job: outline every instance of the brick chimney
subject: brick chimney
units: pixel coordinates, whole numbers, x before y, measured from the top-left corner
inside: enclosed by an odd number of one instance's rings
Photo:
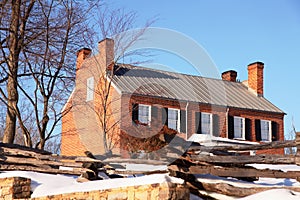
[[[222,73],[222,80],[234,82],[236,82],[237,74],[237,72],[233,70],[228,70],[230,71],[226,71]]]
[[[76,67],[76,71],[82,66],[83,62],[86,58],[90,56],[91,52],[91,49],[87,48],[83,48],[79,50],[78,50],[76,54],[77,56]]]
[[[114,64],[114,40],[109,38],[108,38],[101,40],[98,44],[99,53],[104,59],[104,63],[107,69],[110,70],[113,68]]]
[[[260,62],[254,62],[256,63],[249,64],[248,67],[248,89],[252,91],[258,96],[263,96],[263,87],[264,81],[263,75],[264,63]]]

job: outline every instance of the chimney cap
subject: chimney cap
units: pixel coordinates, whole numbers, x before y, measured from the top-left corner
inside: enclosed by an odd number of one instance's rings
[[[97,43],[100,43],[106,40],[113,41],[115,41],[111,38],[105,38],[101,40]]]
[[[224,72],[223,71],[222,75],[225,74],[229,73],[233,74],[237,74],[237,71],[233,70],[228,70]]]
[[[79,53],[83,51],[86,51],[88,55],[89,54],[90,54],[92,50],[89,48],[85,47],[80,49],[76,52],[77,57]]]
[[[238,73],[234,70],[229,70],[222,73],[222,80],[233,82],[236,82],[237,74]]]
[[[260,65],[264,65],[264,63],[260,61],[258,61],[248,64],[248,66],[255,65],[255,64]]]

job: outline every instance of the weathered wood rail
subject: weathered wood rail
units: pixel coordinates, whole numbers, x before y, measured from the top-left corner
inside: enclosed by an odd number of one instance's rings
[[[208,174],[223,177],[231,177],[246,180],[254,180],[260,177],[275,178],[288,178],[300,181],[300,171],[288,171],[269,169],[258,169],[248,165],[251,164],[270,164],[274,165],[283,164],[287,164],[300,165],[300,132],[296,132],[296,139],[292,141],[284,141],[272,142],[263,144],[247,145],[217,146],[212,147],[200,146],[193,146],[187,151],[186,156],[182,157],[169,165],[168,168],[171,175],[184,179],[186,181],[187,185],[194,194],[204,197],[209,192],[214,192],[237,197],[242,197],[259,192],[271,189],[277,188],[279,187],[259,187],[255,186],[251,187],[247,186],[247,189],[235,186],[228,183],[209,183],[200,181],[194,176],[197,174]],[[239,155],[238,151],[262,150],[281,148],[285,148],[288,147],[296,147],[297,151],[296,155]],[[300,187],[280,187],[295,191],[300,191]],[[215,152],[223,155],[214,155]],[[207,191],[203,194],[200,192]],[[236,151],[236,153],[232,153],[232,151]]]
[[[8,144],[0,143],[0,170],[20,170],[42,172],[46,173],[63,174],[78,175],[91,170],[83,168],[83,162],[76,162],[76,157],[70,157],[54,155],[49,152],[43,151],[22,146],[13,144]],[[84,157],[81,159],[83,160],[89,159]]]
[[[202,146],[191,146],[182,156],[171,163],[166,163],[166,161],[154,160],[110,158],[103,160],[99,160],[87,157],[61,156],[52,154],[47,152],[20,146],[0,143],[0,170],[21,170],[60,174],[66,174],[79,175],[86,172],[91,172],[91,170],[84,167],[84,163],[96,163],[105,166],[105,170],[111,171],[111,173],[128,175],[131,174],[137,174],[170,173],[170,175],[184,179],[187,185],[193,193],[201,196],[201,191],[211,192],[215,192],[227,195],[240,197],[277,187],[248,187],[247,189],[226,183],[208,183],[199,181],[194,175],[197,174],[209,174],[222,177],[228,177],[241,178],[249,180],[254,180],[259,177],[278,178],[288,178],[300,181],[300,171],[287,171],[268,169],[259,169],[249,166],[249,164],[287,164],[300,165],[300,132],[298,132],[294,141],[282,141],[251,145],[243,145],[221,146],[210,147]],[[168,170],[146,171],[130,171],[122,170],[122,171],[107,167],[111,163],[128,163],[158,165],[168,165]],[[240,155],[237,153],[241,151],[260,150],[282,148],[287,147],[296,147],[297,151],[296,155],[256,155],[252,156]],[[300,187],[283,187],[295,191],[300,191]]]
[[[297,145],[297,141],[295,140],[289,140],[285,141],[277,141],[268,143],[258,144],[237,145],[225,146],[214,146],[210,147],[204,146],[198,146],[190,147],[189,150],[192,151],[210,152],[213,151],[237,151],[256,150],[275,149],[281,148],[292,147],[296,147]]]

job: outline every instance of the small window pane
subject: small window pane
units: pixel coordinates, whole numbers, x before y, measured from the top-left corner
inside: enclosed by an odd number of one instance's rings
[[[138,118],[139,122],[146,124],[150,124],[150,106],[146,105],[139,105],[139,110],[138,114],[139,112]]]
[[[179,130],[179,110],[175,109],[168,109],[168,127],[175,130]]]
[[[211,122],[212,124],[211,119],[211,114],[207,113],[201,113],[201,133],[204,134],[211,134],[211,126],[212,128],[211,124],[212,126]]]
[[[261,120],[261,140],[264,141],[270,141],[270,135],[271,131],[270,126],[270,121],[265,120]]]
[[[234,117],[234,138],[244,139],[244,118],[238,117]]]

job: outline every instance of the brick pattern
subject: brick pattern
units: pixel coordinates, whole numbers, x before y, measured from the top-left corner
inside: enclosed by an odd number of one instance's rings
[[[188,120],[187,124],[188,136],[189,137],[196,132],[195,116],[195,112],[205,112],[215,114],[219,116],[219,137],[227,137],[227,114],[231,116],[237,116],[250,119],[251,121],[251,135],[252,141],[256,141],[255,132],[255,120],[258,119],[263,120],[267,120],[277,122],[278,126],[279,140],[284,140],[284,127],[283,122],[284,114],[272,113],[260,111],[251,110],[234,108],[229,108],[204,104],[193,103],[189,103],[188,108]],[[123,128],[132,125],[131,118],[131,106],[133,103],[153,105],[156,106],[173,108],[185,110],[186,104],[185,102],[174,101],[166,99],[153,98],[149,97],[141,96],[127,96],[122,98],[122,102],[130,102],[126,105],[122,104],[122,112],[127,113],[127,117],[122,118],[122,122],[121,127]],[[157,115],[162,115],[159,111]]]
[[[104,143],[102,142],[103,134],[101,135],[102,130],[99,129],[101,122],[96,120],[93,121],[89,120],[97,118],[94,110],[99,110],[98,117],[101,116],[101,102],[98,100],[102,98],[100,94],[102,89],[101,84],[103,72],[113,61],[113,40],[107,39],[99,42],[99,55],[92,57],[86,56],[90,53],[88,49],[84,49],[78,53],[77,64],[76,84],[75,93],[75,97],[82,97],[82,100],[73,104],[71,99],[68,103],[73,106],[76,105],[77,112],[71,111],[62,118],[62,140],[61,151],[63,155],[82,155],[85,150],[93,151],[97,151],[96,154],[100,154],[104,153]],[[121,95],[111,87],[111,92],[109,98],[111,102],[108,109],[112,117],[108,124],[118,124],[110,134],[113,136],[112,143],[115,147],[113,152],[119,153],[121,152],[119,144],[121,130],[129,133],[132,128],[132,103],[145,104],[161,108],[164,107],[186,110],[187,103],[176,100],[159,98],[155,97],[126,94]],[[211,113],[218,116],[219,137],[227,138],[227,120],[227,115],[247,118],[251,120],[251,135],[252,141],[256,141],[255,132],[255,119],[275,121],[278,125],[279,140],[284,140],[284,135],[283,114],[265,112],[245,109],[229,108],[218,106],[191,102],[188,104],[187,133],[187,138],[191,137],[196,131],[195,112],[204,112]],[[248,65],[248,88],[259,96],[263,96],[263,72],[264,64],[260,62],[256,62]],[[97,85],[93,101],[85,102],[86,88],[86,79],[92,76],[95,78],[95,85]],[[222,73],[222,79],[229,81],[236,81],[237,73],[232,70]],[[161,109],[158,109],[158,116],[162,116]],[[78,133],[80,130],[84,135]],[[185,139],[184,134],[180,135]],[[279,149],[272,152],[279,152]]]
[[[62,121],[62,126],[61,145],[61,154],[63,155],[76,156],[85,156],[84,152],[88,150],[86,148],[82,143],[78,133],[75,122],[73,112],[71,109],[67,114],[63,116]],[[68,103],[67,107],[71,105],[72,101]]]
[[[91,49],[85,48],[80,49],[77,53],[76,68],[76,70],[80,70],[79,69],[82,65],[83,61],[88,57],[89,57],[91,53]]]
[[[237,72],[233,70],[228,70],[230,71],[223,72],[222,75],[222,80],[230,81],[232,82],[236,82],[237,76]]]
[[[30,198],[30,190],[31,180],[26,178],[18,177],[11,177],[7,178],[1,178],[0,181],[0,199],[6,200],[19,199],[23,199]]]
[[[195,112],[205,112],[214,114],[219,116],[219,136],[222,137],[227,138],[227,114],[231,116],[237,116],[250,119],[251,121],[251,135],[252,141],[256,141],[255,130],[255,119],[268,120],[277,122],[278,126],[279,140],[284,140],[284,135],[283,114],[270,113],[266,112],[242,109],[232,108],[228,109],[224,107],[208,105],[206,104],[191,103],[191,101],[188,106],[188,116],[187,127],[188,133],[187,137],[189,137],[196,132],[195,116]],[[133,125],[132,120],[132,104],[134,103],[152,105],[150,106],[163,107],[174,108],[178,109],[185,110],[186,106],[186,102],[180,102],[176,100],[162,99],[151,97],[140,96],[132,95],[123,95],[118,103],[122,105],[119,118],[121,116],[120,127],[121,129],[126,131],[131,130]],[[278,153],[282,154],[284,152],[281,150],[271,150],[267,153]],[[62,138],[62,148],[66,148],[66,145],[64,144],[65,138]],[[158,109],[158,116],[162,116],[161,110],[162,109]],[[70,149],[70,151],[74,151],[74,149]],[[116,131],[117,136],[119,132]],[[65,153],[68,151],[61,151]]]
[[[284,153],[284,148],[279,148],[281,149],[275,149],[261,150],[257,150],[256,152],[257,156],[259,154],[279,154],[283,155]]]
[[[70,111],[62,117],[62,138],[61,153],[64,155],[84,155],[83,152],[87,150],[91,151],[95,155],[97,155],[105,153],[104,148],[103,137],[100,122],[97,118],[102,117],[98,114],[101,113],[99,102],[99,95],[103,88],[98,86],[101,82],[103,75],[107,66],[112,63],[114,54],[113,50],[114,42],[109,38],[99,42],[98,46],[99,50],[99,54],[95,56],[89,56],[90,52],[89,50],[85,48],[77,53],[76,86],[71,99],[70,98],[65,109],[72,107]],[[94,77],[94,86],[95,91],[93,100],[90,101],[86,101],[86,93],[87,89],[86,80],[91,77]],[[109,98],[115,103],[109,110],[119,111],[120,107],[117,102],[116,98],[119,98],[116,93],[112,88]],[[117,141],[118,139],[118,130],[111,130],[112,134]],[[109,121],[112,124],[118,116],[113,115]],[[119,108],[116,109],[117,104]],[[99,112],[94,112],[99,110]]]
[[[264,67],[264,63],[260,62],[254,62],[256,63],[249,64],[248,67],[248,87],[252,90],[259,96],[263,96],[264,91],[263,87],[264,81],[263,71]]]

